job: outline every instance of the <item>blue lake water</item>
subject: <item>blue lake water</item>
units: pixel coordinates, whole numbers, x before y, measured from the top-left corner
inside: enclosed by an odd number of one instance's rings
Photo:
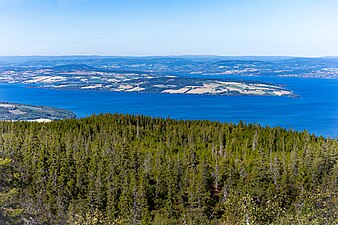
[[[128,93],[121,93],[101,91],[79,90],[61,90],[30,88],[16,84],[0,84],[0,101],[12,102],[26,104],[51,106],[55,107],[64,108],[72,111],[79,117],[84,117],[89,115],[109,112],[114,113],[146,114],[144,115],[167,117],[179,119],[205,119],[226,122],[237,122],[241,120],[249,123],[258,123],[262,125],[279,126],[302,131],[306,129],[311,133],[319,135],[334,137],[338,137],[338,80],[322,79],[276,78],[266,78],[240,77],[240,79],[247,79],[252,80],[257,79],[261,81],[270,82],[281,84],[286,84],[288,88],[294,91],[301,98],[276,97],[242,96],[221,96],[154,94]]]

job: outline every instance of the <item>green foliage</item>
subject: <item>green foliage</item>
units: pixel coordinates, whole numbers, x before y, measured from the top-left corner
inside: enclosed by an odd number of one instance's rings
[[[18,193],[18,188],[13,188],[10,184],[14,181],[12,180],[17,178],[17,175],[14,175],[10,173],[9,167],[12,160],[7,158],[0,158],[0,173],[1,171],[0,178],[0,224],[15,224],[19,223],[20,219],[19,219],[21,215],[23,210],[19,208],[18,207],[17,199]]]
[[[26,209],[18,213],[23,221],[33,221],[40,224],[336,224],[338,217],[337,199],[338,187],[338,144],[337,140],[310,135],[307,131],[298,132],[243,123],[233,124],[205,121],[187,121],[114,114],[108,114],[79,119],[64,120],[49,123],[1,122],[0,148],[1,188],[0,203],[2,208],[8,202],[15,203],[13,209]]]

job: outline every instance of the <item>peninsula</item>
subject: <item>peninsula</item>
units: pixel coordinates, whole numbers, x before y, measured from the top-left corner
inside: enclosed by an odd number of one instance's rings
[[[29,121],[46,122],[50,121],[71,118],[76,118],[75,114],[67,110],[50,107],[42,106],[36,106],[21,104],[12,103],[4,102],[0,102],[0,120],[8,120],[15,121],[22,120]]]

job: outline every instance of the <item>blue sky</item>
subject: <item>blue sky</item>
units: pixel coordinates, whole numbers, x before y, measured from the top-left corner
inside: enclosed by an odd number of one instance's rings
[[[0,55],[75,55],[79,54],[116,55],[264,55],[311,56],[338,56],[338,0],[332,0],[0,0]]]

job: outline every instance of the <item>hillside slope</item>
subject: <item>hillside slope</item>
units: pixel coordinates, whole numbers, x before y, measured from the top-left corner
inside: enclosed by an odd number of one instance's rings
[[[182,121],[142,116],[108,114],[79,119],[56,121],[50,123],[0,122],[1,131],[0,140],[0,158],[8,160],[0,175],[0,192],[8,192],[14,188],[18,192],[5,204],[0,200],[0,218],[14,224],[24,220],[44,224],[245,224],[336,224],[338,217],[338,144],[336,140],[313,136],[305,131],[300,133],[279,128],[262,127],[258,125],[230,124],[206,121]],[[19,210],[15,215],[8,213],[5,207]]]

